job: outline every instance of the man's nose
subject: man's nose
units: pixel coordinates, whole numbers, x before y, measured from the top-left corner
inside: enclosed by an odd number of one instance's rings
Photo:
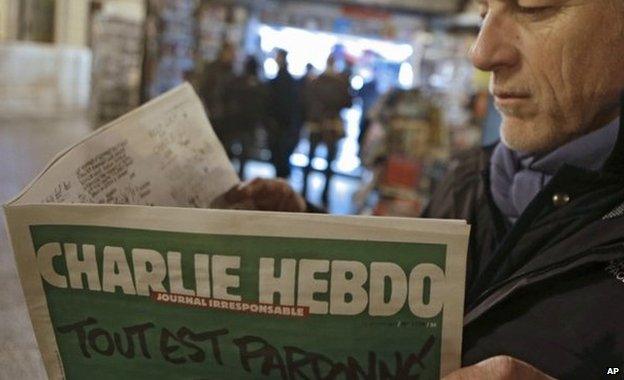
[[[477,38],[470,51],[470,57],[474,66],[483,71],[496,71],[502,68],[515,66],[518,63],[519,53],[514,43],[516,31],[512,28],[510,24],[505,22],[503,17],[492,15],[488,15],[485,19]]]

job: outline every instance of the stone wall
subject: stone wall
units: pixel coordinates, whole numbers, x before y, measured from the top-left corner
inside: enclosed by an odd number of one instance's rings
[[[16,43],[0,44],[0,113],[20,114],[36,116],[46,116],[68,111],[83,110],[89,106],[89,99],[91,68],[91,49],[84,48],[64,47],[57,45],[30,43]]]

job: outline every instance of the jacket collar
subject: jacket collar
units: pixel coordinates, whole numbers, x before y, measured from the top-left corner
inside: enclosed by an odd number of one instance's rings
[[[621,205],[624,200],[624,178],[621,174],[585,171],[571,166],[564,166],[547,186],[533,201],[527,210],[505,237],[493,256],[467,293],[468,301],[466,323],[470,323],[499,303],[507,299],[519,290],[581,267],[585,265],[607,264],[613,260],[624,258],[624,218],[609,219],[604,217],[611,211]],[[553,206],[552,195],[569,190],[571,201],[569,205],[559,208]]]

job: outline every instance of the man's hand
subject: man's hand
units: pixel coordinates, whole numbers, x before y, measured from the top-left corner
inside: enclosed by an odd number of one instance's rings
[[[305,212],[307,208],[305,199],[295,192],[286,181],[279,179],[261,179],[257,178],[250,182],[242,183],[229,190],[224,196],[225,201],[231,205],[242,204],[249,206],[242,208],[250,208],[265,211],[300,212]]]
[[[498,356],[486,360],[475,365],[458,370],[447,376],[442,380],[553,380],[555,379],[541,372],[534,367],[526,363],[507,356]]]

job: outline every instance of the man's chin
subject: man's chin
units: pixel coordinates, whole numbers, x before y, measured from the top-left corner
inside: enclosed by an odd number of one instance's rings
[[[501,126],[501,141],[510,149],[523,154],[538,154],[548,152],[557,146],[557,142],[549,135],[548,130],[538,130],[536,124],[529,122],[522,122],[505,120]]]

